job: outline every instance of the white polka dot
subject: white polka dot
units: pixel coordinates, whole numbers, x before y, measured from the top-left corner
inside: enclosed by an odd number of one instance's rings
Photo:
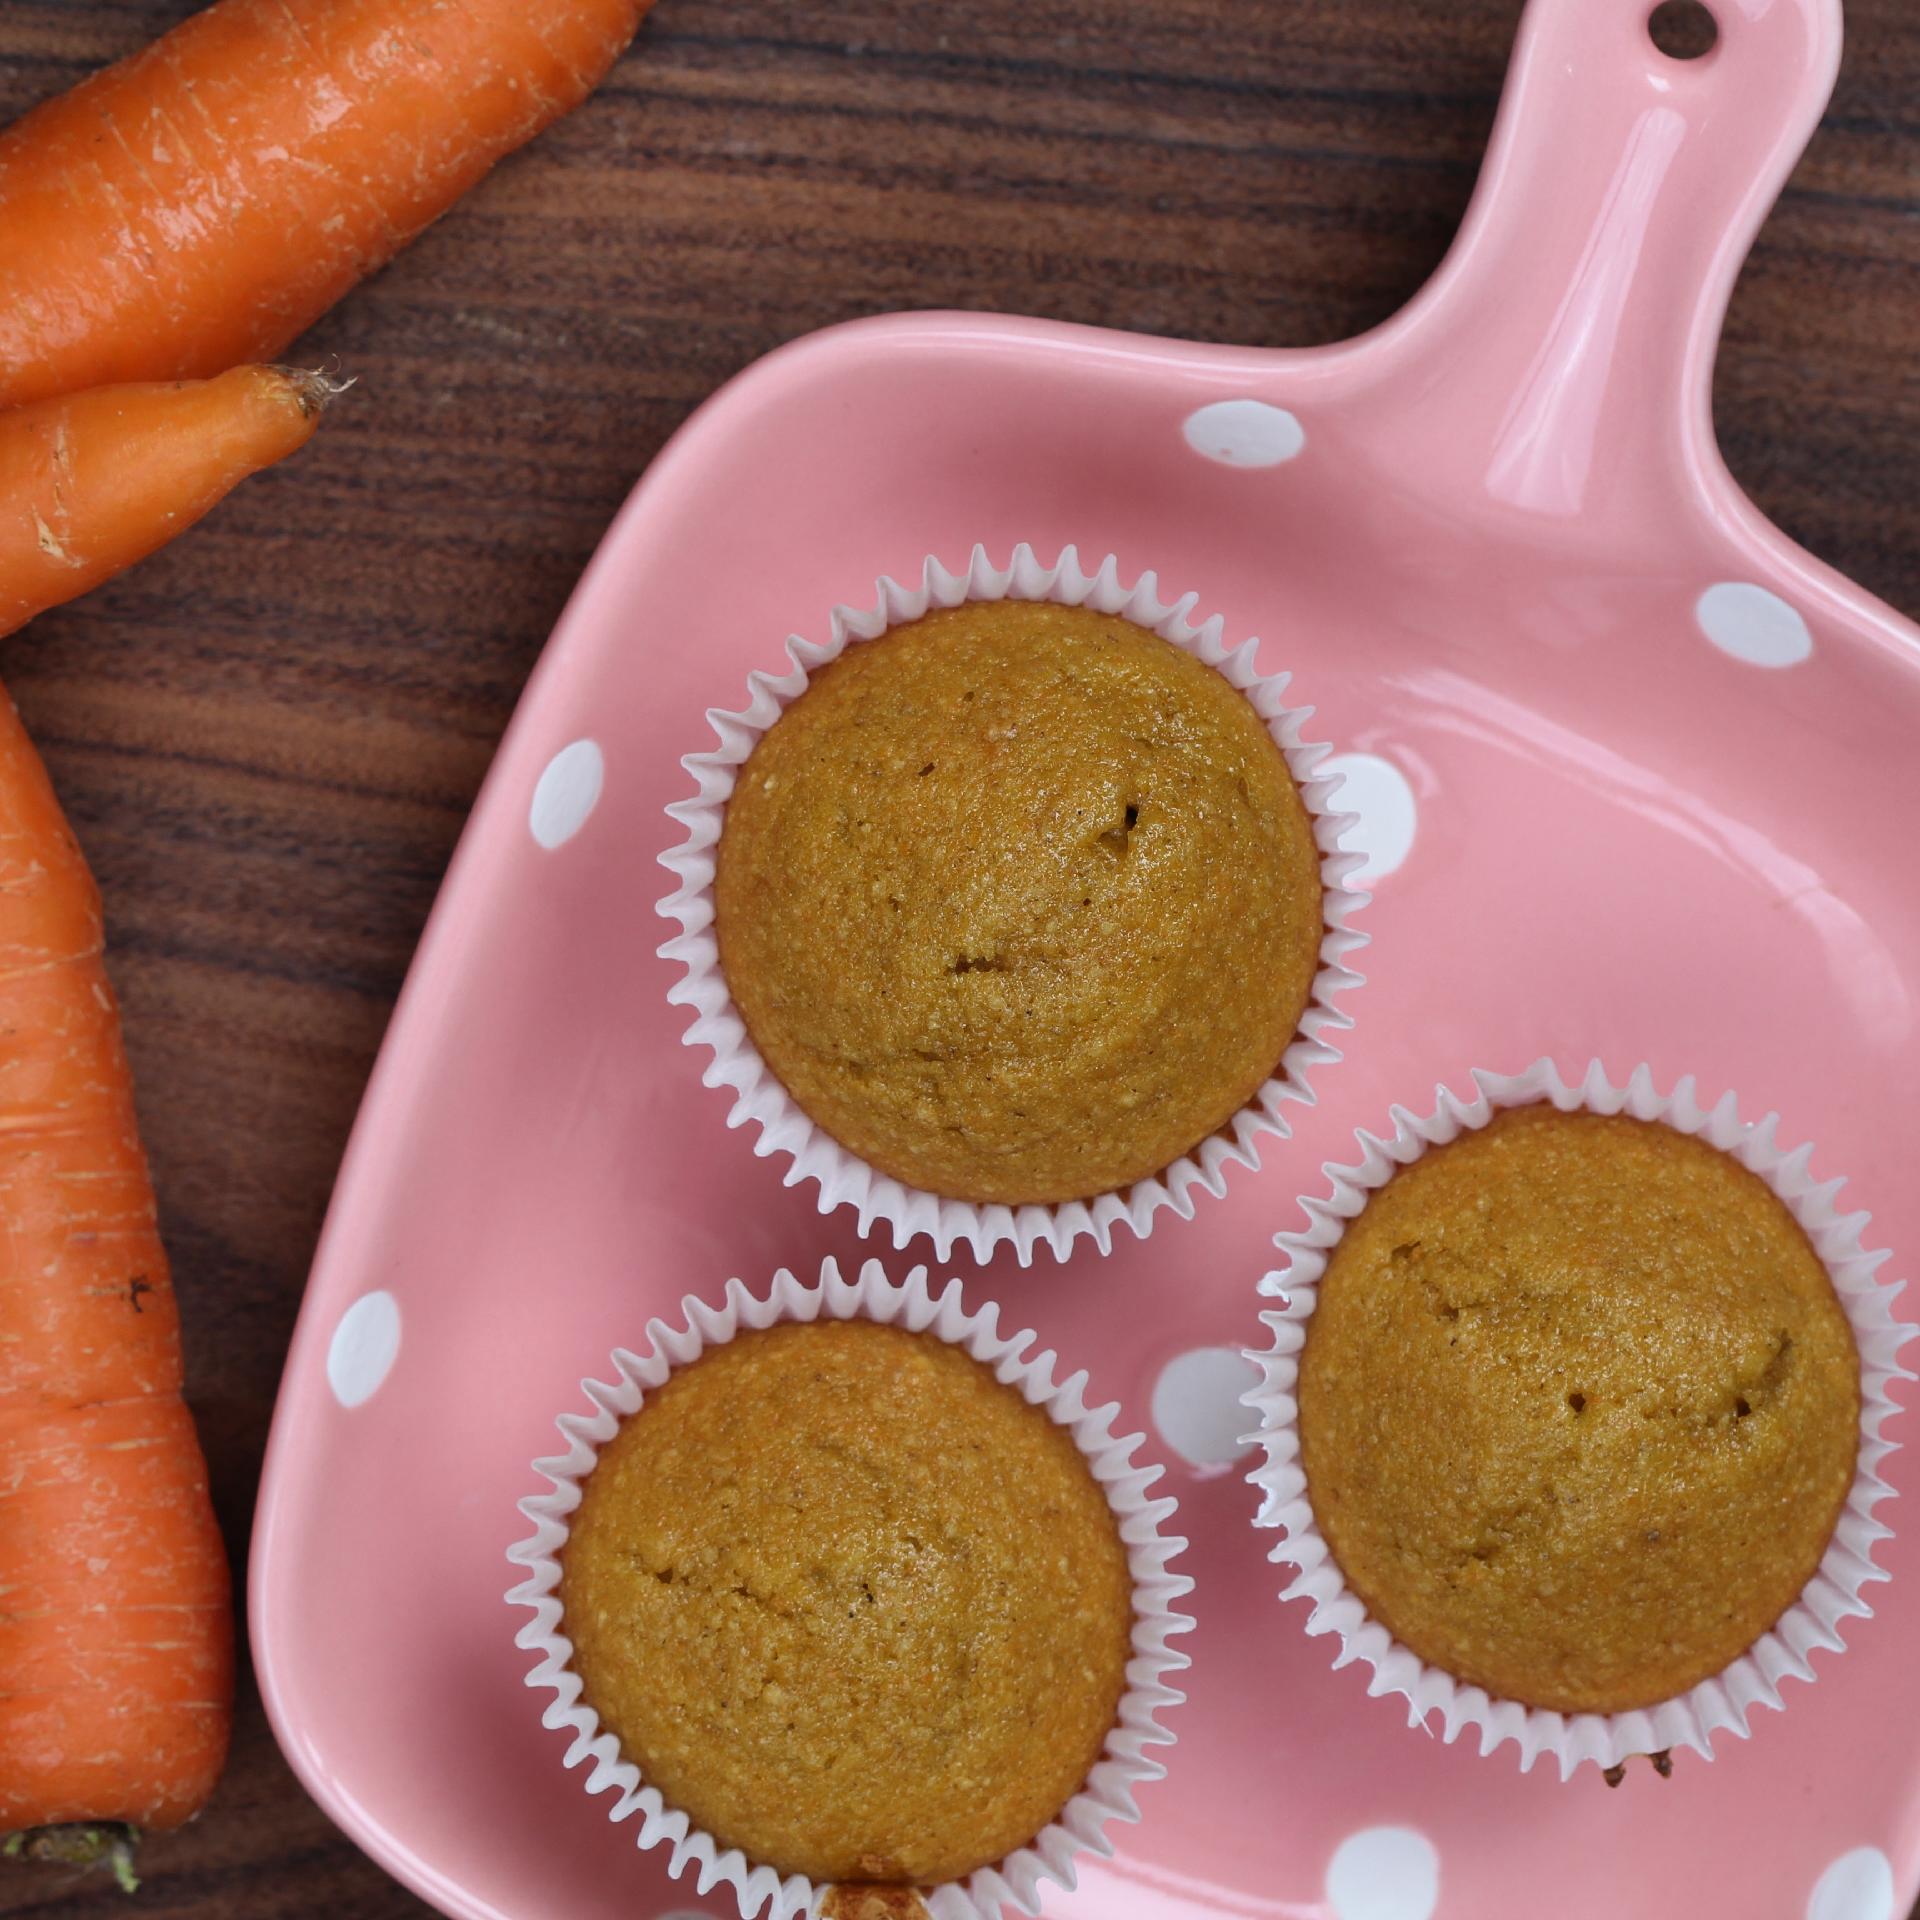
[[[573,837],[591,815],[601,794],[604,774],[603,754],[595,741],[581,738],[559,751],[544,768],[532,796],[529,824],[534,838],[544,848],[555,849]]]
[[[1424,1836],[1407,1828],[1381,1827],[1358,1831],[1340,1845],[1329,1864],[1324,1891],[1335,1920],[1429,1920],[1438,1902],[1439,1862],[1435,1849]]]
[[[1860,1847],[1834,1860],[1818,1880],[1807,1906],[1807,1920],[1894,1920],[1895,1886],[1891,1864],[1886,1854],[1874,1847]]]
[[[1720,650],[1745,663],[1768,668],[1783,668],[1804,662],[1813,652],[1812,636],[1802,615],[1779,595],[1752,583],[1719,582],[1705,590],[1695,606],[1696,619],[1704,635]]]
[[[1251,1450],[1240,1438],[1259,1421],[1241,1403],[1241,1396],[1261,1381],[1261,1371],[1236,1350],[1225,1346],[1193,1349],[1175,1357],[1161,1372],[1151,1393],[1151,1419],[1168,1446],[1194,1466],[1224,1466]]]
[[[386,1379],[399,1350],[401,1331],[398,1303],[391,1293],[378,1289],[359,1298],[342,1314],[329,1346],[326,1365],[329,1384],[342,1407],[354,1408],[369,1400]]]
[[[1359,819],[1342,834],[1341,849],[1362,852],[1367,859],[1348,884],[1365,888],[1401,867],[1411,850],[1417,833],[1417,803],[1410,783],[1395,764],[1374,754],[1353,753],[1335,756],[1322,763],[1316,777],[1340,781],[1329,804],[1336,810],[1356,814]]]
[[[1305,448],[1306,436],[1299,419],[1289,411],[1261,401],[1242,398],[1211,403],[1188,415],[1183,428],[1185,440],[1198,453],[1233,467],[1264,468],[1280,465],[1296,457]]]

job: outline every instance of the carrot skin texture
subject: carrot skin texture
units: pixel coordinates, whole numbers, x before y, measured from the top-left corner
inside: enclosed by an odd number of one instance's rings
[[[331,389],[324,378],[287,369],[249,365],[207,381],[101,388],[0,413],[0,636],[12,631],[40,612],[78,596],[150,553],[201,518],[243,479],[295,451],[311,437]]]
[[[113,1817],[150,1829],[182,1825],[210,1798],[224,1762],[230,1724],[233,1660],[225,1570],[191,1418],[177,1396],[151,1396],[18,1420],[0,1414],[0,1514],[23,1555],[0,1627],[0,1831]]]
[[[172,1285],[137,1127],[115,1000],[104,970],[98,892],[12,703],[0,698],[0,1832],[70,1821],[122,1820],[160,1828],[190,1819],[213,1791],[230,1728],[233,1649],[227,1570],[198,1443],[181,1395],[182,1366]]]
[[[118,382],[209,376],[239,363],[272,359],[362,278],[385,263],[507,155],[585,99],[629,42],[653,0],[220,0],[149,47],[30,112],[0,137],[0,407]]]

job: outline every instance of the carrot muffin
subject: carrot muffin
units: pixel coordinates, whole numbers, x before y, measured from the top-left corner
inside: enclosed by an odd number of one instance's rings
[[[1659,1124],[1535,1106],[1510,1110],[1393,1174],[1335,1246],[1308,1326],[1298,1383],[1302,1465],[1315,1518],[1345,1579],[1373,1616],[1424,1660],[1494,1695],[1561,1712],[1633,1710],[1676,1696],[1728,1666],[1792,1604],[1819,1564],[1855,1473],[1860,1398],[1857,1347],[1827,1273],[1795,1219],[1760,1178],[1709,1144]]]
[[[1130,1568],[1110,1506],[1070,1434],[953,1344],[859,1319],[750,1331],[672,1374],[600,1453],[569,1531],[559,1597],[586,1700],[664,1799],[750,1859],[817,1880],[930,1884],[959,1878],[1028,1843],[1081,1787],[1104,1747],[1124,1691],[1132,1621]]]
[[[1140,626],[1084,608],[1006,600],[942,610],[847,651],[821,671],[753,750],[727,808],[716,871],[717,939],[729,989],[761,1054],[801,1107],[840,1143],[885,1173],[948,1198],[1016,1204],[1088,1198],[1161,1170],[1227,1122],[1275,1070],[1309,1002],[1322,936],[1322,883],[1311,821],[1282,754],[1248,700],[1212,667]]]

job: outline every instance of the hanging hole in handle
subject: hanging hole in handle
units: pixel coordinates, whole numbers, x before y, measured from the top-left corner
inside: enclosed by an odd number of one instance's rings
[[[1718,25],[1713,12],[1699,0],[1664,0],[1648,18],[1647,31],[1656,48],[1668,58],[1681,61],[1696,60],[1711,52],[1718,40]]]

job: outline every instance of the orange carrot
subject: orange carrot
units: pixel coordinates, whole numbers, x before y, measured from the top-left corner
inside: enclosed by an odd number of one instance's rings
[[[293,452],[310,437],[334,385],[320,374],[270,367],[243,367],[206,382],[103,388],[0,413],[0,634],[9,633],[42,610],[78,596],[149,553],[201,518],[241,480]]]
[[[0,406],[117,382],[212,375],[238,363],[272,358],[364,277],[387,261],[503,158],[586,98],[629,41],[652,0],[220,0],[148,48],[29,113],[0,139]]]
[[[226,1567],[196,1435],[181,1397],[182,1369],[175,1303],[136,1121],[115,1000],[103,966],[98,892],[12,703],[0,694],[0,1286],[0,1834],[68,1822],[120,1821],[164,1828],[191,1818],[210,1794],[224,1758],[230,1718],[232,1654]]]

